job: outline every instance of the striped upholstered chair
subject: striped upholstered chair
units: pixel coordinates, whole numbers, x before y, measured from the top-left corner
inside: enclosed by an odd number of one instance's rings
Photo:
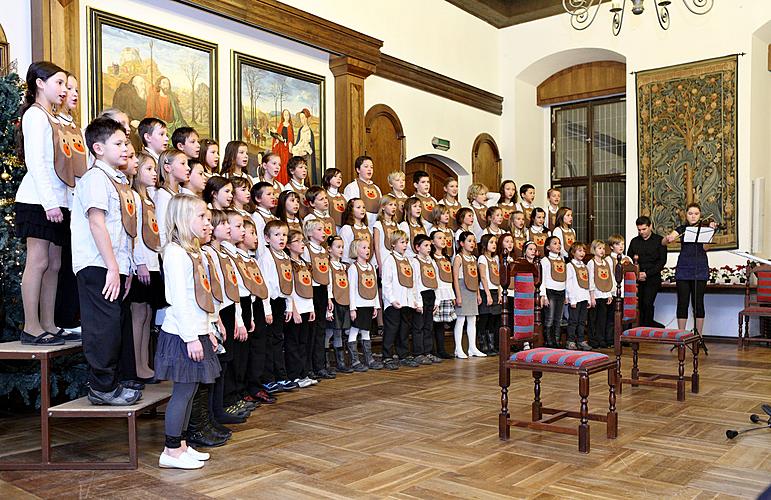
[[[526,341],[533,347],[538,344],[542,333],[542,328],[540,320],[540,303],[537,299],[540,272],[537,266],[523,259],[519,259],[505,266],[501,266],[501,273],[502,287],[507,298],[503,303],[502,322],[499,338],[501,353],[510,354],[512,347],[516,345],[523,346]],[[513,297],[508,294],[512,292],[508,285],[513,283]]]
[[[745,303],[744,308],[738,313],[738,347],[741,348],[752,343],[771,343],[771,338],[761,337],[749,337],[749,321],[751,317],[760,317],[771,318],[771,266],[767,265],[759,265],[753,262],[748,262],[745,296]],[[756,284],[755,293],[752,293],[754,283]]]
[[[622,393],[622,384],[627,383],[634,387],[641,385],[676,388],[678,401],[685,401],[685,381],[691,381],[691,391],[697,394],[699,390],[698,357],[700,338],[691,331],[686,330],[642,327],[638,326],[639,316],[637,297],[637,280],[640,268],[635,264],[625,263],[616,267],[617,285],[615,304],[615,330],[614,343],[615,349],[618,387],[617,392]],[[671,345],[678,350],[678,375],[640,372],[638,367],[639,355],[639,348],[642,343]],[[632,346],[632,363],[631,378],[623,378],[621,371],[621,358],[624,343]],[[690,348],[693,354],[693,372],[691,376],[684,376],[684,365],[686,348]],[[675,380],[676,382],[666,382],[661,380]]]

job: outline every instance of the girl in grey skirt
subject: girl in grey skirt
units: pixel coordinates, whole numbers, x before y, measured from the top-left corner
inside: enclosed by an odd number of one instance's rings
[[[476,346],[476,323],[481,296],[479,292],[479,282],[477,264],[474,252],[476,241],[474,234],[468,231],[462,231],[458,237],[459,253],[454,257],[453,268],[457,319],[454,331],[455,349],[455,356],[459,358],[467,358],[471,356],[486,357],[484,353],[478,350]],[[469,342],[468,355],[464,354],[462,347],[462,335],[465,323]]]

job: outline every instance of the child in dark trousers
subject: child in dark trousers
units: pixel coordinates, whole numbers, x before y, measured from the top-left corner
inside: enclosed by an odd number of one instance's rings
[[[131,263],[131,240],[136,236],[137,222],[133,199],[127,179],[118,169],[126,164],[128,141],[122,125],[108,117],[93,120],[86,129],[86,138],[89,149],[96,159],[94,166],[84,175],[76,186],[72,214],[72,241],[77,243],[77,251],[73,253],[73,270],[76,274],[81,311],[83,349],[89,368],[89,399],[93,404],[132,405],[142,396],[140,391],[126,388],[118,383],[118,365],[121,349],[121,298],[124,294]]]
[[[288,378],[302,388],[318,384],[318,380],[308,377],[308,351],[307,347],[312,331],[312,324],[315,319],[313,296],[312,274],[309,264],[301,257],[305,250],[304,235],[298,231],[289,231],[287,247],[290,255],[293,277],[293,287],[288,304],[291,304],[292,320],[287,323],[285,333],[285,361]]]
[[[287,379],[287,372],[284,359],[284,339],[285,323],[291,320],[292,312],[287,304],[293,289],[293,275],[290,257],[283,251],[287,244],[288,226],[285,222],[277,220],[271,220],[265,224],[264,235],[268,245],[267,251],[263,251],[258,259],[258,263],[268,287],[271,307],[271,315],[266,314],[267,334],[267,341],[263,384],[264,388],[269,394],[296,389],[299,385]]]
[[[587,265],[589,277],[590,304],[589,323],[589,342],[592,348],[607,348],[613,346],[614,311],[612,305],[615,286],[615,279],[611,258],[605,256],[605,243],[601,240],[594,240],[591,245],[591,251],[594,256]]]
[[[329,298],[328,293],[328,288],[330,284],[330,256],[327,250],[323,245],[327,237],[324,224],[321,220],[311,218],[305,221],[303,231],[307,240],[304,257],[306,262],[310,263],[313,283],[313,302],[316,321],[312,322],[312,330],[307,347],[307,369],[309,378],[314,379],[331,379],[336,377],[327,370],[325,347],[326,323],[325,321]]]
[[[580,242],[576,242],[571,245],[569,252],[571,259],[567,267],[566,301],[569,305],[568,311],[569,315],[567,331],[567,349],[574,350],[578,348],[586,351],[591,350],[591,346],[584,340],[584,332],[588,314],[589,298],[589,280],[588,269],[583,260],[586,254],[586,245]]]
[[[412,331],[413,351],[417,363],[425,365],[440,363],[441,359],[432,354],[433,342],[433,314],[438,311],[438,305],[436,301],[436,291],[438,287],[438,269],[436,263],[431,256],[433,248],[431,239],[423,234],[418,234],[414,240],[413,245],[416,256],[412,261],[413,273],[415,277],[417,291],[421,296],[423,309],[421,313],[413,313]]]
[[[541,259],[542,272],[541,303],[543,308],[544,328],[546,346],[554,348],[558,346],[560,339],[560,326],[565,298],[565,291],[567,275],[565,262],[561,256],[561,243],[558,237],[550,236],[546,239],[544,246],[548,254]]]

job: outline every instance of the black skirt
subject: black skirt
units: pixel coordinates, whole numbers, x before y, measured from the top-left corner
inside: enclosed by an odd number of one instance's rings
[[[357,309],[357,313],[356,320],[352,321],[352,326],[360,329],[370,331],[372,328],[373,319],[374,307],[361,307]]]
[[[215,354],[208,336],[204,335],[198,336],[203,348],[203,361],[193,361],[188,355],[186,343],[177,335],[168,333],[162,330],[159,336],[155,358],[155,377],[161,380],[168,380],[181,383],[199,383],[212,384],[220,374],[221,370],[219,359]]]
[[[128,300],[132,303],[146,303],[150,305],[153,310],[161,309],[168,306],[165,300],[165,289],[163,279],[160,271],[150,271],[150,284],[146,285],[140,282],[137,276],[133,276],[129,293]]]
[[[482,303],[478,307],[478,312],[480,315],[483,314],[500,315],[502,312],[502,305],[498,303],[498,289],[496,288],[491,289],[490,292],[493,303],[490,307],[487,304],[487,296],[483,289],[482,289],[480,285],[480,294],[482,298]]]
[[[350,306],[342,306],[339,304],[332,298],[333,304],[333,319],[327,321],[327,328],[335,330],[347,330],[351,327],[350,310]]]
[[[31,238],[36,238],[52,242],[54,245],[61,246],[65,245],[70,239],[70,211],[66,208],[60,208],[63,215],[63,221],[60,223],[55,223],[48,220],[43,205],[15,202],[15,232],[17,237],[22,239]]]

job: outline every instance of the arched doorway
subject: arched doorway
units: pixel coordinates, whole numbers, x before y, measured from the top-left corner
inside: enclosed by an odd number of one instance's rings
[[[390,172],[398,170],[404,170],[405,158],[405,137],[401,123],[395,111],[385,104],[376,104],[369,109],[365,116],[365,154],[373,158],[373,162],[375,166],[373,180],[381,189],[384,194],[390,191],[387,181],[387,177]]]
[[[498,147],[492,136],[486,133],[481,133],[476,138],[472,147],[472,178],[474,183],[481,183],[488,187],[491,192],[497,192],[501,181],[501,172],[502,166]]]
[[[412,180],[412,175],[417,171],[422,170],[428,173],[431,184],[431,193],[438,201],[444,197],[443,185],[446,179],[451,178],[458,179],[458,176],[454,169],[461,168],[453,164],[452,160],[438,155],[429,154],[419,156],[406,162],[405,170],[407,187],[404,191],[411,195],[414,191]]]

